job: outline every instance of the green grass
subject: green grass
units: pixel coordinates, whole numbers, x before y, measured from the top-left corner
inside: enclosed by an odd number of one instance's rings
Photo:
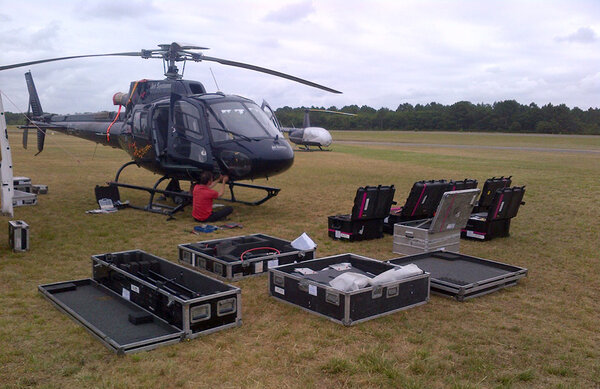
[[[486,133],[425,131],[427,132],[405,131],[331,131],[334,140],[357,141],[394,142],[413,144],[425,144],[462,145],[484,145],[488,146],[544,148],[567,149],[600,150],[600,136],[530,134]]]
[[[231,220],[244,224],[243,230],[219,231],[201,237],[188,233],[195,224],[188,209],[169,222],[163,216],[126,209],[110,215],[87,215],[84,211],[95,208],[94,186],[108,181],[128,158],[124,152],[61,135],[48,135],[45,151],[37,157],[20,147],[20,134],[10,130],[15,174],[49,186],[49,193],[39,197],[38,206],[15,208],[15,219],[25,220],[31,227],[31,251],[14,254],[8,247],[5,216],[0,246],[0,387],[88,387],[275,388],[288,387],[327,388],[397,387],[408,388],[448,387],[453,388],[596,387],[600,385],[600,336],[597,328],[600,282],[600,179],[600,155],[596,153],[557,153],[529,151],[421,146],[334,144],[332,153],[297,153],[294,166],[287,172],[262,183],[283,188],[278,196],[258,207],[236,205]],[[393,258],[391,237],[356,243],[334,241],[327,237],[327,215],[349,212],[358,185],[395,184],[397,202],[403,203],[414,180],[478,178],[480,186],[487,177],[513,174],[514,185],[526,185],[525,204],[511,224],[511,237],[484,242],[461,241],[461,252],[529,268],[529,276],[514,287],[462,303],[436,296],[422,306],[347,328],[268,297],[266,277],[256,277],[234,283],[242,289],[243,326],[147,352],[118,358],[82,328],[57,310],[36,291],[39,284],[91,277],[90,255],[138,248],[171,260],[177,260],[177,244],[244,234],[263,233],[291,240],[305,231],[318,243],[318,256],[350,252],[379,259]],[[575,137],[447,133],[347,132],[333,134],[338,139],[465,145],[470,144],[600,150],[600,137]],[[159,177],[132,166],[122,174],[127,182],[150,185]],[[124,190],[121,197],[141,205],[147,201],[143,194]]]

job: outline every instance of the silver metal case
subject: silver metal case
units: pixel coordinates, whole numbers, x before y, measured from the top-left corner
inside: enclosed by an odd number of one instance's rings
[[[458,252],[461,230],[466,226],[479,193],[479,189],[470,189],[465,190],[445,192],[433,218],[399,223],[394,224],[393,252],[405,255],[409,255],[438,250]]]
[[[25,222],[21,220],[17,220],[15,221],[9,221],[8,226],[9,241],[9,245],[14,252],[23,252],[29,250],[29,225]]]

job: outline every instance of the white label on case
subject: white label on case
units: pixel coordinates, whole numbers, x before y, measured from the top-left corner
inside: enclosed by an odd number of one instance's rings
[[[274,267],[276,267],[280,264],[279,263],[278,259],[273,259],[275,260],[269,260],[268,263],[268,268],[270,269]]]
[[[317,296],[317,287],[318,286],[309,284],[308,287],[308,292],[310,295]]]
[[[467,230],[466,233],[467,237],[470,237],[480,239],[485,239],[485,236],[478,234],[473,231],[469,230]]]
[[[122,297],[127,300],[130,300],[130,291],[124,288],[122,290]]]
[[[264,263],[261,261],[254,263],[254,272],[257,273],[262,273],[264,270]]]
[[[138,287],[135,285],[131,284],[131,291],[132,291],[139,294],[139,292],[140,292]]]
[[[341,235],[341,232],[338,230],[336,230],[335,233],[335,238],[338,238],[339,239]]]
[[[349,239],[350,237],[350,235],[345,233],[340,233],[340,237],[342,238]]]
[[[454,229],[454,228],[456,224],[455,223],[451,223],[447,225],[447,229]]]
[[[280,294],[285,295],[285,290],[282,288],[275,286],[274,289],[275,292]]]

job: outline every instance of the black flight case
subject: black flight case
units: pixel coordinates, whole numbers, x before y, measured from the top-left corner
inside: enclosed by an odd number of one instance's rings
[[[251,234],[253,235],[240,236],[178,245],[179,262],[197,269],[205,270],[228,280],[236,280],[250,276],[263,274],[273,267],[313,259],[315,255],[315,248],[308,250],[299,250],[293,247],[289,241],[262,234]]]
[[[477,204],[474,208],[473,213],[479,213],[488,211],[497,190],[510,187],[512,180],[512,176],[506,177],[502,176],[500,177],[494,177],[487,179],[484,183],[480,197]]]
[[[352,241],[375,239],[383,237],[383,220],[389,214],[395,191],[394,186],[380,186],[369,186],[361,187],[357,190],[351,214],[341,214],[328,217],[328,234],[331,238]]]
[[[520,205],[526,204],[522,201],[525,191],[525,186],[521,187],[503,188],[497,190],[488,206],[486,211],[471,214],[466,226],[461,232],[461,237],[479,240],[489,240],[495,237],[505,237],[509,236],[510,223],[512,218],[516,217]]]
[[[392,208],[384,220],[384,233],[394,234],[394,224],[407,221],[428,219],[433,218],[444,193],[450,191],[473,189],[477,188],[478,182],[473,179],[465,179],[460,181],[432,180],[424,180],[415,182],[403,207]]]
[[[424,304],[429,300],[429,274],[421,271],[402,279],[367,285],[351,291],[345,291],[332,287],[330,282],[337,277],[348,272],[366,276],[370,279],[389,270],[395,269],[396,265],[353,254],[347,253],[269,269],[269,294],[278,299],[347,326]]]
[[[112,350],[119,353],[129,353],[148,349],[228,328],[241,325],[241,293],[240,289],[140,250],[92,255],[93,278],[38,286],[39,291],[59,308],[81,324]]]
[[[527,275],[527,269],[486,259],[479,258],[462,254],[443,251],[434,251],[430,252],[388,260],[391,264],[401,265],[414,264],[423,270],[431,274],[431,291],[435,293],[461,301],[496,291],[500,289],[515,285],[517,281]]]

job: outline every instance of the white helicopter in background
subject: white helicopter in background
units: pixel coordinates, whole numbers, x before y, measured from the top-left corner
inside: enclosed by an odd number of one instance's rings
[[[302,128],[297,128],[281,127],[282,131],[288,134],[289,140],[293,143],[305,147],[300,149],[304,151],[311,151],[310,146],[318,147],[322,151],[330,151],[328,150],[324,150],[323,147],[329,147],[332,142],[332,137],[329,131],[321,127],[312,127],[310,124],[309,112],[321,112],[345,115],[350,116],[357,116],[354,114],[330,110],[316,109],[306,109],[304,115]]]

